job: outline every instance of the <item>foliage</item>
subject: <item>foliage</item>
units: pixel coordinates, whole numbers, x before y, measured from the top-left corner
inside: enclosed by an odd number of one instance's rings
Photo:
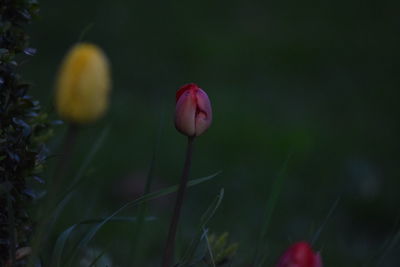
[[[208,242],[210,247],[212,258],[211,256],[209,261],[215,262],[215,266],[221,266],[225,264],[230,262],[235,255],[238,249],[239,245],[238,243],[230,243],[229,240],[229,234],[228,232],[224,232],[224,233],[218,236],[216,234],[212,234],[208,236]]]
[[[46,158],[46,149],[42,143],[51,135],[47,115],[41,112],[39,103],[27,94],[31,84],[24,82],[18,73],[20,64],[25,56],[33,56],[37,50],[28,46],[29,37],[25,32],[25,26],[37,15],[38,7],[37,1],[33,0],[26,1],[6,0],[0,0],[0,6],[0,133],[0,259],[0,265],[4,266],[8,261],[14,262],[17,250],[28,245],[29,238],[32,232],[33,224],[27,211],[28,204],[37,197],[34,191],[30,188],[29,183],[35,181],[43,184],[43,180],[39,176]]]

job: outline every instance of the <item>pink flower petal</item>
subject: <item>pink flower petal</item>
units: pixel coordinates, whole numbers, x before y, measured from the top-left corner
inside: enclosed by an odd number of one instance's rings
[[[319,253],[315,253],[307,242],[302,241],[295,243],[289,247],[281,257],[276,267],[322,267],[322,261]]]
[[[178,131],[188,136],[194,136],[196,132],[195,129],[196,104],[196,100],[194,95],[191,90],[185,90],[180,96],[176,104],[175,117],[175,125]]]
[[[212,113],[211,104],[207,94],[202,90],[198,89],[196,93],[197,107],[197,112],[195,126],[196,130],[195,131],[197,136],[201,135],[204,132],[210,127],[212,120]]]

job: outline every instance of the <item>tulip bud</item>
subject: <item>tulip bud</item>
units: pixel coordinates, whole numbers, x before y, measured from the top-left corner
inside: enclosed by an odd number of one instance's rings
[[[56,108],[61,117],[70,122],[79,124],[93,122],[103,115],[107,108],[108,104],[108,97],[110,89],[110,77],[108,60],[102,50],[95,45],[82,43],[74,46],[65,57],[61,66],[56,84]]]
[[[286,251],[281,257],[276,267],[290,267],[294,266],[299,267],[322,267],[322,261],[319,253],[317,252],[315,253],[307,242],[303,241],[296,243],[289,247]]]
[[[212,111],[210,101],[206,93],[195,84],[191,83],[180,88],[176,93],[175,126],[177,130],[183,134],[191,137],[200,135],[208,129],[211,124],[212,120]]]

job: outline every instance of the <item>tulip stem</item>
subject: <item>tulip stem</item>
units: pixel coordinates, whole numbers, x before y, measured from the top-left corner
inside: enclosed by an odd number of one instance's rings
[[[53,177],[53,185],[50,192],[54,195],[58,194],[59,187],[68,171],[71,159],[72,159],[72,154],[76,141],[79,130],[78,125],[70,124],[68,128],[62,145],[61,154],[54,172]],[[53,199],[48,199],[51,201]]]
[[[163,258],[162,267],[170,267],[174,257],[174,250],[176,234],[181,210],[188,180],[189,173],[192,159],[193,150],[194,136],[188,137],[188,141],[187,145],[185,162],[177,194],[174,210],[169,229],[166,245]]]
[[[47,208],[45,216],[47,216],[47,213],[51,210],[53,203],[57,203],[57,197],[60,192],[60,188],[63,182],[64,178],[68,172],[72,158],[73,151],[77,138],[79,131],[79,126],[75,124],[70,124],[65,135],[62,145],[61,149],[61,153],[54,171],[49,189],[48,188]]]

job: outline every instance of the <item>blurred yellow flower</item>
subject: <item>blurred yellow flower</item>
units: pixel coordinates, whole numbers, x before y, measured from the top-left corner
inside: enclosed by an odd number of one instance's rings
[[[56,97],[55,101],[57,111],[62,118],[70,122],[81,124],[92,122],[96,120],[103,115],[107,108],[108,104],[108,97],[111,86],[109,64],[107,59],[102,50],[93,44],[82,43],[74,46],[65,57],[61,66],[56,83]]]

